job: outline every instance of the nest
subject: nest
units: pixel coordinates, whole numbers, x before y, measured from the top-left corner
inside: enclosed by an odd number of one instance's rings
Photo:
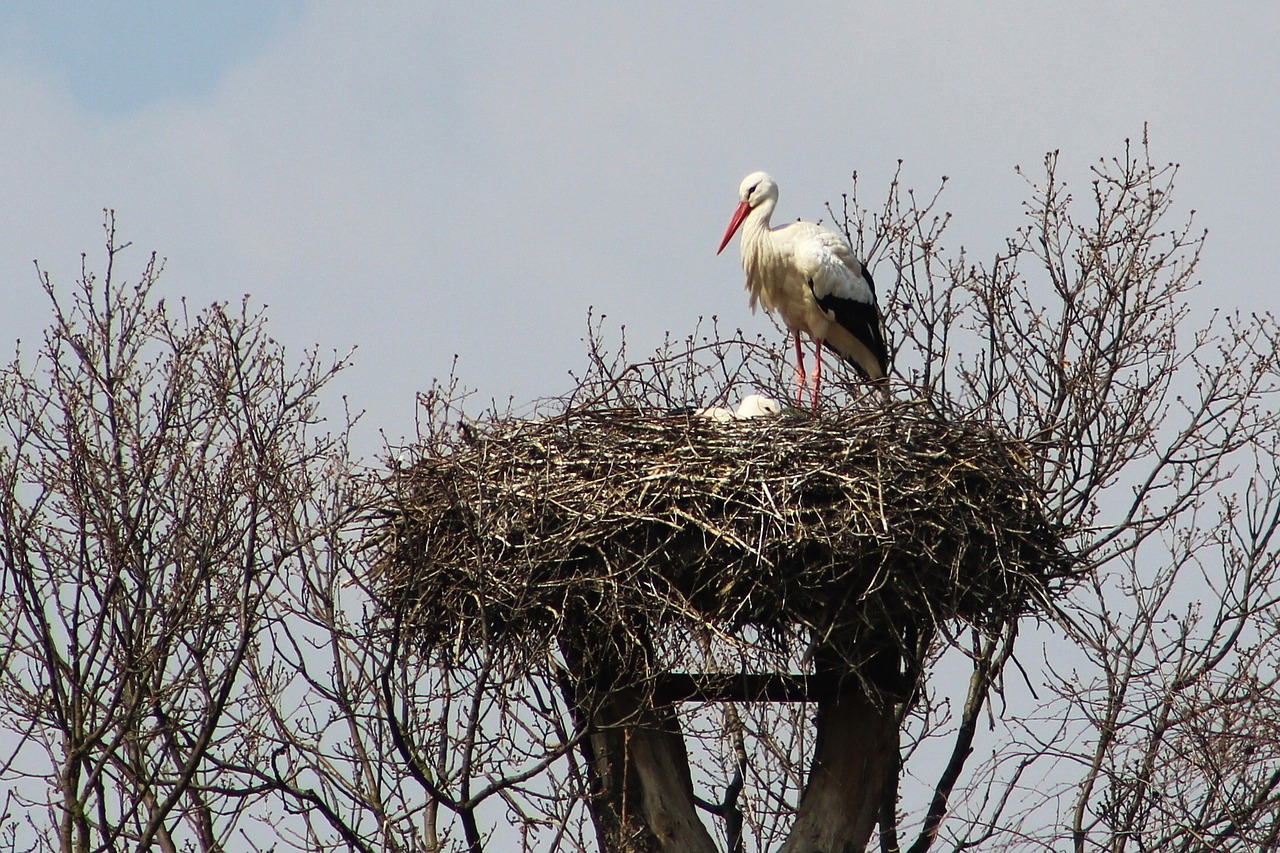
[[[479,646],[527,656],[565,645],[588,650],[625,633],[633,648],[648,649],[663,630],[803,627],[826,636],[900,642],[905,627],[926,632],[951,619],[986,624],[1019,616],[1043,598],[1045,587],[1071,570],[1061,536],[1046,520],[1025,445],[982,424],[945,421],[914,404],[894,404],[816,416],[804,414],[728,423],[629,409],[581,409],[548,420],[493,420],[424,447],[420,460],[394,474],[380,524],[378,596],[423,645],[443,649]]]

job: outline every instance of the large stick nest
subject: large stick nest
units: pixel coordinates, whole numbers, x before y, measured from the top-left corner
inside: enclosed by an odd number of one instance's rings
[[[1045,520],[1025,445],[982,424],[944,421],[916,404],[875,404],[861,409],[724,423],[633,408],[580,407],[546,420],[493,419],[423,446],[420,460],[394,474],[380,529],[379,595],[421,643],[443,649],[483,645],[521,655],[544,652],[557,640],[586,648],[621,631],[648,637],[664,629],[802,626],[852,639],[901,636],[904,624],[927,631],[952,618],[987,624],[1026,613],[1071,566],[1060,536]]]

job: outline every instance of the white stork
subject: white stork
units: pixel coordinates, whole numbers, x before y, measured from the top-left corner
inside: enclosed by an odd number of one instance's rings
[[[734,414],[736,420],[741,420],[762,417],[772,417],[780,414],[782,410],[781,404],[777,400],[758,393],[753,393],[742,398]]]
[[[746,396],[741,400],[736,410],[718,406],[700,408],[694,411],[694,416],[722,423],[727,423],[732,421],[775,416],[780,414],[782,410],[780,403],[774,399],[758,393],[754,393]]]
[[[817,408],[824,344],[858,369],[868,380],[883,384],[888,366],[888,355],[872,277],[843,236],[816,224],[802,221],[771,228],[770,220],[778,199],[778,187],[772,178],[764,172],[753,172],[740,183],[739,202],[716,254],[721,252],[741,225],[741,257],[753,312],[758,304],[777,314],[794,337],[798,380],[797,400],[802,405],[806,380],[800,336],[803,331],[815,342],[812,405]]]

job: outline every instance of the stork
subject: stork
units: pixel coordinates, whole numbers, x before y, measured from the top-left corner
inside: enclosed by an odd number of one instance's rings
[[[753,393],[743,397],[735,411],[721,406],[706,407],[697,409],[693,412],[695,416],[723,423],[739,420],[744,420],[762,417],[770,417],[779,415],[782,410],[782,406],[777,400],[758,393]]]
[[[770,417],[779,415],[782,410],[781,404],[773,398],[757,393],[752,393],[743,397],[734,413],[735,419],[740,420],[762,417]]]
[[[772,228],[770,221],[778,199],[777,183],[765,172],[753,172],[740,185],[738,203],[716,254],[721,252],[741,226],[741,254],[752,311],[759,303],[767,312],[776,312],[794,338],[797,367],[797,401],[802,406],[806,381],[801,333],[807,334],[814,343],[814,365],[812,379],[812,406],[817,409],[824,345],[853,365],[865,378],[884,387],[888,365],[888,355],[872,277],[843,235],[804,220]]]

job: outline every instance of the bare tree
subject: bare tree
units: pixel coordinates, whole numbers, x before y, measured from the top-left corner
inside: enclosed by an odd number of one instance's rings
[[[180,320],[153,298],[154,262],[135,287],[114,283],[118,247],[109,221],[106,279],[85,275],[69,304],[44,280],[56,317],[34,367],[17,361],[4,372],[0,720],[17,745],[4,756],[0,839],[44,849],[220,849],[244,841],[314,850],[864,850],[1257,850],[1280,844],[1280,738],[1277,731],[1280,330],[1271,315],[1209,310],[1195,291],[1203,234],[1174,217],[1174,166],[1152,165],[1145,140],[1088,172],[1075,199],[1055,153],[1029,182],[1025,224],[984,264],[951,247],[940,192],[918,198],[895,178],[883,203],[869,210],[852,193],[834,214],[879,280],[895,352],[894,400],[886,406],[852,382],[829,382],[823,416],[713,425],[681,409],[761,390],[786,399],[791,378],[770,342],[703,327],[638,361],[589,333],[589,367],[570,394],[521,417],[495,409],[476,415],[451,381],[422,395],[420,441],[372,471],[348,458],[343,436],[312,436],[318,394],[341,362],[289,367],[256,314],[219,305]]]
[[[154,295],[162,265],[152,256],[136,283],[120,284],[121,246],[107,217],[107,272],[99,279],[87,267],[69,298],[41,273],[54,320],[32,364],[19,357],[2,372],[5,448],[0,458],[0,538],[5,562],[0,582],[0,725],[5,733],[0,843],[37,850],[196,849],[453,850],[455,828],[476,849],[505,809],[531,839],[579,832],[565,816],[575,801],[545,787],[543,769],[576,747],[554,673],[541,683],[477,654],[476,678],[458,678],[374,617],[369,595],[366,534],[371,499],[386,497],[380,473],[363,469],[347,455],[348,416],[337,433],[317,432],[321,391],[344,363],[308,356],[292,367],[257,313],[216,304],[194,315],[172,311]],[[537,776],[524,802],[522,780]]]
[[[0,600],[4,655],[0,681],[0,722],[19,741],[0,767],[16,818],[31,827],[35,848],[65,850],[220,850],[232,846],[260,792],[235,773],[260,738],[247,701],[247,665],[259,651],[260,636],[280,573],[303,556],[313,535],[299,511],[310,498],[314,472],[333,453],[335,440],[309,435],[317,417],[317,393],[340,366],[311,359],[293,369],[248,306],[214,305],[191,318],[183,304],[176,315],[151,293],[162,266],[152,256],[135,285],[122,283],[116,266],[127,245],[116,242],[113,216],[107,215],[107,268],[101,280],[87,269],[68,298],[41,274],[55,318],[32,364],[18,358],[0,374],[4,443],[0,456],[0,548],[3,552]]]
[[[972,662],[971,688],[952,729],[953,750],[912,851],[927,848],[949,801],[959,813],[949,836],[952,849],[1251,850],[1274,846],[1280,826],[1274,715],[1277,653],[1277,453],[1280,449],[1280,332],[1270,314],[1198,309],[1194,295],[1203,234],[1172,220],[1175,165],[1152,165],[1145,138],[1121,157],[1092,167],[1086,200],[1075,200],[1060,177],[1057,153],[1047,156],[1043,176],[1029,182],[1028,222],[988,265],[971,266],[962,253],[948,262],[935,248],[946,221],[892,198],[877,222],[854,216],[854,237],[872,234],[902,273],[889,310],[904,318],[901,366],[951,416],[985,418],[1027,440],[1050,514],[1068,533],[1080,583],[1046,601],[1039,615],[1053,624],[1037,631],[1043,695],[1032,684],[1014,708],[1006,708],[986,762],[961,789],[954,773],[969,755],[984,698],[1000,687],[1014,637],[973,640],[962,648]]]

